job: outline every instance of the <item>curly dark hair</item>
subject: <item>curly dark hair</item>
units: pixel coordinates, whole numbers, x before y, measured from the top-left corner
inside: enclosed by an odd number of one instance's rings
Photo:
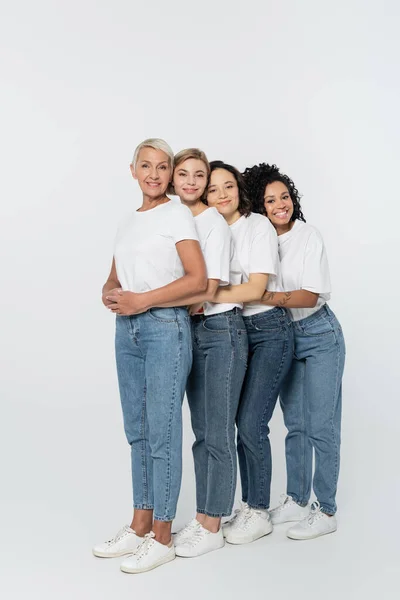
[[[241,173],[236,168],[229,164],[223,162],[223,161],[216,160],[210,162],[210,178],[213,171],[217,169],[223,169],[229,171],[234,177],[237,183],[239,192],[239,201],[238,210],[240,214],[246,217],[250,215],[252,208],[251,202],[249,198],[247,188],[243,177]],[[207,205],[207,201],[206,199],[202,201]]]
[[[277,181],[283,183],[287,188],[292,201],[294,210],[291,217],[291,221],[299,220],[306,221],[302,212],[300,201],[301,197],[293,181],[287,175],[280,172],[279,168],[275,165],[270,165],[262,163],[245,169],[243,176],[251,201],[252,209],[254,212],[266,215],[264,200],[265,189],[267,185]]]

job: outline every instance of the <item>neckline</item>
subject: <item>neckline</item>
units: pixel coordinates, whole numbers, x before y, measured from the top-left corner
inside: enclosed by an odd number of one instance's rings
[[[142,211],[137,210],[136,209],[135,214],[144,214],[153,212],[153,211],[161,208],[164,206],[168,205],[173,201],[171,200],[166,201],[168,202],[164,202],[153,207],[153,208]]]
[[[243,220],[247,218],[246,215],[241,215],[239,219],[230,225],[228,226],[231,228],[235,228],[239,223],[243,222]]]
[[[296,219],[291,229],[287,232],[283,234],[277,236],[278,238],[278,243],[280,244],[286,241],[298,230],[299,224],[300,223],[298,219]]]
[[[213,207],[208,207],[208,208],[197,215],[193,218],[197,219],[203,215],[204,215],[210,212],[210,211],[213,212],[213,208],[215,211],[218,210]]]

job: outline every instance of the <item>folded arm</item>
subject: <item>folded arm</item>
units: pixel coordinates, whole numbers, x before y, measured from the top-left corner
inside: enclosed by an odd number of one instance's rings
[[[312,308],[316,306],[319,296],[320,295],[306,290],[296,290],[289,292],[273,292],[265,291],[265,292],[260,303],[270,306],[279,306],[287,308]]]
[[[260,301],[265,291],[268,280],[268,274],[255,273],[251,273],[248,282],[233,286],[219,287],[212,302],[219,303],[244,303],[254,301]]]
[[[178,306],[187,304],[187,300],[183,301],[187,296],[201,294],[205,292],[207,288],[206,268],[200,246],[198,242],[194,240],[182,240],[176,244],[176,248],[184,269],[184,275],[180,278],[162,287],[143,293],[126,292],[120,291],[109,295],[107,299],[115,303],[112,305],[111,310],[119,314],[126,315],[137,314],[145,311],[152,307],[158,307],[167,305],[172,306]]]

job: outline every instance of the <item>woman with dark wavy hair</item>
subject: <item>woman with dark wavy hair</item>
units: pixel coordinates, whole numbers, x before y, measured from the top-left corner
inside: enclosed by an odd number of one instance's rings
[[[254,211],[267,216],[278,234],[282,281],[282,291],[269,291],[264,294],[262,302],[267,306],[287,308],[293,321],[295,352],[292,366],[280,392],[281,404],[288,433],[286,439],[287,494],[283,494],[281,504],[270,512],[274,524],[299,521],[287,531],[288,537],[294,539],[310,539],[336,531],[336,495],[339,467],[339,461],[342,391],[342,379],[345,357],[345,344],[340,324],[328,304],[331,288],[328,263],[323,240],[317,229],[306,223],[300,205],[300,195],[292,180],[275,166],[263,163],[245,170],[244,176],[253,205]],[[311,492],[311,484],[318,499],[307,507]],[[315,457],[315,471],[312,479],[313,450]]]
[[[249,344],[248,366],[241,394],[237,416],[239,465],[241,475],[243,506],[223,529],[226,541],[233,544],[249,543],[273,531],[269,513],[271,470],[271,454],[268,424],[272,416],[281,384],[291,365],[293,349],[293,337],[291,321],[283,307],[268,307],[260,301],[269,284],[279,277],[279,265],[277,235],[272,225],[264,216],[251,211],[244,180],[240,173],[231,165],[215,160],[211,165],[211,172],[207,195],[207,203],[217,208],[230,226],[242,275],[242,284],[217,289],[213,302],[243,302],[243,316]]]

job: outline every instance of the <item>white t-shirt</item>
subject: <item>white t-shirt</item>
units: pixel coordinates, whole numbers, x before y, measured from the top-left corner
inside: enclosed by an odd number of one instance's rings
[[[241,267],[243,283],[249,282],[250,273],[261,273],[269,275],[267,289],[272,285],[276,285],[274,280],[279,277],[279,266],[277,234],[274,228],[270,222],[265,216],[255,213],[251,213],[248,217],[243,216],[237,221],[230,226],[231,231],[234,239],[237,256]],[[243,316],[249,316],[272,309],[273,308],[262,304],[246,305],[245,303],[243,310]]]
[[[282,291],[291,291],[303,289],[320,294],[315,308],[302,308],[288,309],[293,320],[295,321],[306,318],[321,308],[330,298],[331,287],[329,269],[326,252],[322,236],[316,228],[296,219],[291,230],[284,234],[278,236],[279,252],[281,267]]]
[[[216,208],[211,207],[202,212],[194,218],[197,231],[207,270],[207,275],[208,279],[213,279],[220,280],[220,285],[237,284],[241,282],[241,273],[236,261],[234,260],[235,250],[234,244],[230,230],[225,220],[219,213]],[[204,305],[204,315],[220,314],[236,307],[242,308],[242,304],[236,303],[229,304],[225,303],[218,304],[206,302]]]
[[[146,211],[132,213],[121,223],[115,241],[114,256],[118,278],[123,290],[140,293],[150,291],[164,286],[184,276],[184,269],[176,248],[178,242],[184,240],[198,240],[195,224],[191,211],[180,203],[170,201]]]

